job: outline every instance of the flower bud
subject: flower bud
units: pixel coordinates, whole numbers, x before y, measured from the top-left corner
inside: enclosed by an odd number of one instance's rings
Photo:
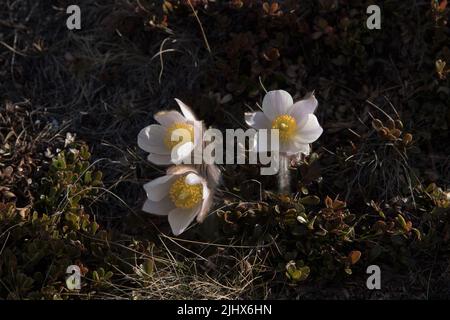
[[[380,130],[383,126],[382,122],[378,119],[374,119],[372,122],[372,126],[375,130],[379,131],[377,130]]]
[[[391,130],[395,129],[395,124],[394,120],[390,119],[388,119],[386,125],[389,130]]]
[[[395,120],[395,127],[401,130],[403,130],[404,127],[402,121],[400,119],[396,119],[398,120]]]
[[[410,144],[412,142],[413,138],[413,137],[410,133],[406,133],[403,137],[403,142],[405,146]]]
[[[399,138],[401,134],[401,131],[398,129],[394,129],[389,132],[397,138]]]
[[[386,138],[388,134],[389,133],[387,128],[386,127],[382,127],[378,132],[379,134],[382,138]]]

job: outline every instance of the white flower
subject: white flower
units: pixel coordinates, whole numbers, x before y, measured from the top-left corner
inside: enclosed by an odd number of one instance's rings
[[[301,153],[307,155],[311,152],[309,144],[314,142],[319,138],[323,131],[315,115],[313,114],[318,104],[316,99],[313,94],[309,98],[294,103],[293,99],[289,93],[283,90],[275,90],[267,93],[263,100],[263,112],[245,113],[245,119],[247,124],[256,129],[279,129],[279,141],[280,153],[291,156]]]
[[[176,111],[164,111],[156,113],[153,118],[160,124],[153,124],[142,129],[138,135],[138,144],[141,149],[150,153],[148,156],[148,160],[153,163],[159,165],[168,165],[172,163],[179,163],[192,155],[192,150],[202,143],[202,131],[203,133],[202,123],[196,119],[190,108],[180,100],[175,99],[182,111],[183,115]],[[173,136],[180,139],[174,141]]]
[[[147,199],[142,209],[143,211],[158,215],[168,216],[168,220],[173,233],[177,236],[184,232],[196,217],[198,222],[202,222],[205,219],[212,204],[214,188],[208,182],[194,167],[184,165],[180,165],[169,168],[166,175],[158,178],[144,185],[145,190],[147,195]]]

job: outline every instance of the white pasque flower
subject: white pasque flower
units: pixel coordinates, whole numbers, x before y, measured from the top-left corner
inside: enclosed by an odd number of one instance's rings
[[[173,233],[177,236],[184,232],[196,217],[198,222],[202,222],[205,219],[212,204],[214,188],[209,185],[207,180],[193,167],[184,165],[174,166],[169,168],[166,175],[153,180],[143,186],[147,195],[147,199],[142,209],[143,211],[157,215],[168,216],[168,220]]]
[[[192,111],[188,106],[178,99],[175,99],[179,106],[183,114],[173,110],[169,111],[162,111],[155,114],[154,119],[160,124],[153,124],[142,129],[138,135],[138,144],[141,149],[150,153],[147,159],[151,162],[158,165],[168,165],[172,163],[178,164],[188,157],[192,156],[192,152],[196,147],[202,143],[202,138],[203,126],[201,122],[197,120]]]
[[[267,93],[264,98],[262,108],[264,112],[245,113],[245,119],[247,124],[255,129],[279,129],[279,153],[289,156],[295,155],[301,153],[308,155],[310,152],[310,144],[319,138],[323,131],[315,115],[313,114],[317,107],[318,102],[312,93],[309,98],[294,103],[291,95],[287,92],[283,90],[274,90]]]

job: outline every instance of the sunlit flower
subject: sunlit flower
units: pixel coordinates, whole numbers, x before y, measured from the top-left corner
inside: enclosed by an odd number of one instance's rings
[[[317,140],[323,132],[323,130],[314,114],[318,104],[316,99],[313,94],[308,98],[294,103],[293,99],[289,93],[283,90],[275,90],[267,93],[264,98],[262,107],[263,112],[246,113],[245,118],[247,124],[256,129],[279,129],[279,153],[289,156],[295,155],[301,153],[307,155],[310,153],[310,144]]]
[[[142,209],[143,211],[157,215],[168,216],[168,220],[173,233],[177,236],[185,231],[195,218],[199,222],[203,222],[207,215],[212,204],[214,189],[216,184],[207,177],[203,176],[200,171],[193,167],[184,165],[180,165],[169,168],[166,175],[158,178],[144,185],[145,190],[147,195],[147,199]],[[206,170],[213,170],[216,166],[208,166]]]
[[[179,163],[192,155],[192,150],[202,143],[202,126],[201,122],[197,120],[189,107],[180,100],[175,99],[179,106],[183,114],[176,111],[162,111],[155,114],[154,117],[159,124],[153,124],[142,129],[138,136],[138,144],[141,149],[150,153],[148,156],[148,160],[153,163],[159,165],[167,165],[173,163]]]

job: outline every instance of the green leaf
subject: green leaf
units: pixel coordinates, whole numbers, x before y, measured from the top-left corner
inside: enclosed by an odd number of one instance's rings
[[[307,226],[309,230],[313,230],[314,228],[314,224],[316,220],[317,216],[315,216],[311,219],[309,220],[311,221],[309,221]]]
[[[412,230],[415,234],[418,240],[420,241],[422,240],[422,236],[420,231],[416,228],[412,228]]]
[[[302,272],[301,273],[300,281],[303,281],[307,279],[310,273],[310,268],[307,266],[305,266],[298,269]]]
[[[84,176],[84,183],[86,184],[90,184],[92,181],[92,173],[91,171],[87,171]]]
[[[297,270],[293,271],[290,275],[292,279],[292,280],[297,281],[301,281],[302,277],[302,271],[300,270]]]
[[[396,218],[396,219],[404,230],[405,228],[406,230],[407,226],[406,221],[405,220],[401,214],[398,214]]]
[[[90,226],[90,233],[93,235],[95,235],[99,227],[99,224],[95,222],[92,222]]]
[[[308,205],[313,206],[311,205],[316,205],[320,204],[320,198],[314,195],[309,195],[311,196],[307,196],[300,199],[299,202],[304,205]]]

